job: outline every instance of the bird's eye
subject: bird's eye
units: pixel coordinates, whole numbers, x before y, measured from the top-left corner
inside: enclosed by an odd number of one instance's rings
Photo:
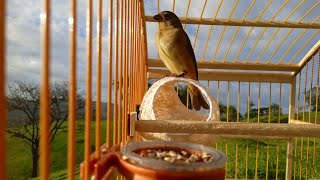
[[[167,14],[164,14],[165,19],[166,18],[169,18],[170,15],[166,13]]]

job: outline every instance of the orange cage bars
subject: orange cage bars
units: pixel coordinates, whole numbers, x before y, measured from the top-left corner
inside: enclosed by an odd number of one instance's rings
[[[320,40],[306,53],[311,44],[320,34],[319,14],[313,13],[320,5],[318,1],[311,2],[305,1],[294,3],[288,0],[277,3],[271,0],[262,2],[254,0],[244,3],[238,0],[232,2],[207,0],[199,1],[200,6],[198,15],[192,9],[195,1],[187,0],[183,7],[187,10],[181,15],[181,2],[172,0],[169,8],[180,16],[185,29],[195,29],[189,32],[195,51],[198,49],[200,79],[212,84],[217,84],[218,100],[226,100],[226,121],[250,122],[251,100],[257,99],[257,123],[270,123],[272,102],[279,103],[276,123],[280,123],[282,108],[288,108],[288,123],[317,123],[318,114],[310,116],[312,97],[315,93],[318,98],[319,74]],[[86,40],[82,43],[86,45],[85,63],[87,70],[80,75],[86,77],[85,137],[82,172],[84,179],[89,179],[93,167],[91,162],[99,159],[102,152],[101,146],[109,148],[117,144],[127,143],[128,125],[128,113],[136,110],[136,105],[140,103],[147,88],[148,78],[160,78],[168,73],[161,61],[154,61],[149,45],[152,39],[147,42],[147,23],[156,25],[151,14],[144,14],[148,1],[138,0],[120,0],[98,1],[85,0],[86,22],[85,28]],[[52,69],[50,56],[54,47],[51,47],[51,15],[52,1],[42,0],[41,13],[41,110],[40,177],[44,179],[50,179],[50,150],[48,137],[50,132],[50,93],[49,89]],[[80,3],[76,0],[70,0],[68,23],[69,32],[69,68],[68,139],[68,171],[68,179],[75,179],[76,153],[77,112],[76,107],[77,85],[77,34],[80,28],[77,23]],[[318,139],[314,138],[315,133],[303,138],[289,137],[278,139],[286,141],[287,149],[286,160],[281,159],[280,154],[285,151],[276,143],[276,159],[275,178],[283,178],[278,175],[283,167],[282,161],[287,161],[286,174],[288,179],[300,177],[318,177],[316,171],[319,167],[316,163]],[[235,144],[235,154],[231,143],[219,144],[219,149],[224,149],[229,156],[235,155],[235,167],[230,161],[225,168],[231,172],[227,177],[237,177],[240,173],[241,163],[245,164],[246,177],[248,177],[248,169],[253,169],[254,177],[257,178],[262,164],[257,162],[263,157],[261,143],[257,141],[251,148],[246,144],[245,149],[239,144]],[[6,51],[7,43],[5,39],[6,1],[2,0],[0,6],[0,147],[5,147],[5,131],[7,120],[6,93]],[[5,180],[6,168],[6,148],[0,148],[0,174]],[[237,110],[247,106],[248,118],[244,120],[239,114],[234,118],[229,117],[232,105]],[[273,158],[271,152],[273,144],[267,141],[266,173],[273,170],[268,164]],[[161,6],[169,1],[154,0],[154,11],[162,11]],[[236,107],[232,101],[233,87],[238,88]],[[252,155],[251,151],[254,151],[254,160],[244,159],[238,154],[245,152],[246,156]],[[108,24],[103,25],[105,9],[104,5],[108,5]],[[266,88],[269,93],[269,104],[263,101]],[[106,108],[102,106],[102,93],[106,93]],[[244,4],[248,8],[240,15],[236,14]],[[275,14],[265,17],[264,15],[272,7]],[[269,108],[262,117],[260,108]],[[295,19],[300,9],[305,9],[302,15]],[[108,44],[108,51],[102,47],[105,40]],[[290,89],[290,95],[284,95],[285,88]],[[272,96],[277,93],[279,98],[275,101]],[[241,105],[244,96],[249,101]],[[285,100],[289,101],[288,107],[283,106]],[[204,33],[203,27],[208,27],[208,33]],[[106,118],[102,119],[102,112],[106,112]],[[240,56],[244,51],[248,51],[246,56]],[[318,100],[316,98],[316,113],[318,110]],[[146,127],[137,126],[142,132]],[[317,91],[307,91],[315,87]],[[252,12],[256,12],[256,16],[251,16]],[[216,11],[211,4],[216,4]],[[231,39],[225,39],[229,34]],[[289,45],[287,41],[293,39]],[[91,101],[97,102],[94,106]],[[105,85],[107,90],[102,90]]]
[[[84,179],[89,179],[91,166],[91,145],[92,103],[92,88],[93,73],[92,75],[93,61],[92,54],[93,50],[92,43],[97,43],[97,61],[96,66],[97,70],[96,99],[96,117],[95,154],[95,158],[100,158],[101,132],[101,106],[102,62],[107,60],[108,68],[108,89],[106,135],[106,147],[110,147],[116,144],[125,143],[128,123],[128,112],[135,110],[135,106],[140,102],[146,89],[147,80],[146,72],[147,68],[146,63],[147,54],[146,49],[146,40],[144,16],[144,8],[141,1],[117,0],[109,0],[109,9],[108,40],[109,49],[108,54],[108,59],[102,59],[102,28],[103,0],[97,2],[97,25],[96,42],[93,42],[92,28],[93,20],[93,2],[88,0],[86,11],[86,89],[85,128],[85,146],[83,169],[83,175]],[[50,43],[50,0],[44,1],[41,13],[42,37],[42,61],[41,108],[41,132],[40,171],[41,179],[48,179],[50,170],[49,163],[50,155],[48,139],[50,124],[50,111],[49,107],[50,95],[49,89],[50,75],[50,54],[51,50]],[[72,0],[71,4],[69,20],[70,49],[69,98],[68,141],[68,179],[74,179],[75,173],[75,155],[76,149],[75,145],[76,121],[76,95],[77,89],[76,76],[77,72],[76,67],[77,52],[76,48],[77,44],[77,0]]]
[[[5,51],[6,51],[5,31],[6,25],[5,21],[6,9],[6,0],[4,0],[0,2],[0,115],[1,119],[0,124],[0,148],[0,160],[0,174],[3,179],[6,179],[6,147],[5,130],[7,121],[6,119],[7,115],[6,111],[6,97],[5,93],[6,77],[6,71],[5,67],[6,61],[6,55]]]

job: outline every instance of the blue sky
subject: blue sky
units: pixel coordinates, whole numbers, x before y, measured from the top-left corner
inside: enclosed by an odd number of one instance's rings
[[[33,81],[39,81],[40,77],[40,18],[40,1],[36,0],[20,1],[22,0],[8,0],[7,27],[7,40],[8,44],[7,51],[7,64],[8,84],[18,80]],[[53,81],[62,80],[68,80],[69,62],[69,43],[68,18],[70,6],[69,1],[61,0],[52,0],[52,57],[52,68],[51,72]],[[86,4],[86,0],[78,0],[78,43],[77,60],[78,83],[79,87],[84,89],[86,65],[85,58],[85,17],[86,13],[85,8]],[[244,46],[243,50],[239,55],[238,59],[244,60],[248,57],[249,61],[254,60],[258,57],[269,40],[277,28],[270,28],[266,30],[250,57],[248,56],[257,39],[260,35],[264,28],[253,28],[247,42]],[[108,9],[108,1],[104,1],[103,10],[103,61],[102,100],[106,102],[107,96],[107,53],[108,43],[107,39]],[[209,60],[213,59],[214,55],[223,26],[214,26],[210,35],[210,39],[204,59]],[[204,48],[210,27],[201,25],[199,29],[199,34],[194,49],[197,59],[202,59]],[[158,27],[156,23],[147,23],[148,50],[149,58],[157,58],[157,50],[154,41],[154,37]],[[250,31],[250,27],[241,27],[226,59],[229,60],[234,60],[246,34]],[[217,60],[223,59],[236,27],[227,27],[216,55]],[[265,51],[261,56],[261,61],[266,61],[270,56],[275,48],[290,29],[281,29]],[[297,37],[303,29],[297,29],[292,32],[290,36],[283,44],[271,60],[271,62],[276,62]],[[304,43],[316,30],[308,30],[300,39],[297,43],[283,60],[284,63],[290,60]],[[318,2],[318,0],[307,0],[287,21],[296,21],[302,17],[308,9]],[[300,2],[300,0],[290,0],[278,14],[274,20],[284,20],[290,13]],[[95,87],[96,37],[96,1],[94,1],[93,36],[93,87]],[[269,19],[274,15],[285,0],[277,0],[272,2],[260,19],[264,20]],[[252,0],[240,0],[239,4],[230,18],[241,18],[251,4]],[[190,17],[199,17],[205,0],[191,0],[191,4],[188,15]],[[221,6],[220,10],[217,14],[217,18],[227,18],[233,6],[235,0],[225,0]],[[204,11],[203,17],[212,18],[216,12],[220,1],[213,0],[209,0]],[[255,4],[247,15],[247,19],[255,20],[259,13],[269,1],[266,0]],[[176,0],[174,10],[178,16],[185,16],[188,2],[188,0]],[[157,0],[145,0],[145,9],[146,15],[153,15],[157,13]],[[241,111],[244,112],[246,107],[248,91],[248,83],[241,83]],[[319,32],[301,53],[296,56],[294,62],[298,62],[304,55],[320,38]],[[231,82],[230,101],[231,104],[237,104],[237,100],[238,82]],[[268,103],[269,97],[268,84],[262,84],[261,98],[261,102]],[[302,20],[303,21],[311,21],[319,16],[320,4]],[[192,43],[194,42],[197,25],[187,25],[186,30]],[[288,105],[288,85],[283,85],[282,104],[285,110]],[[172,6],[173,0],[160,0],[160,10],[172,10]],[[227,83],[221,83],[221,100],[226,104]],[[252,95],[252,100],[257,102],[258,92],[257,83],[252,83],[251,89]],[[273,102],[279,102],[278,84],[273,84],[274,92]],[[216,95],[216,81],[210,84],[210,90],[215,97]],[[208,83],[202,82],[205,86]],[[316,22],[320,22],[319,18]]]

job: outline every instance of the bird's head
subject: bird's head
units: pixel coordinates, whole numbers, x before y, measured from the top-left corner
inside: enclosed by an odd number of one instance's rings
[[[156,15],[152,17],[160,24],[160,29],[171,28],[175,28],[182,27],[181,23],[179,19],[173,12],[169,11],[163,11]]]

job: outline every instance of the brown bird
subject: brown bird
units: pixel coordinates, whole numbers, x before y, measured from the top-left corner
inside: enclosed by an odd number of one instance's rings
[[[153,17],[159,24],[159,31],[157,32],[155,40],[158,48],[159,55],[161,59],[165,65],[174,76],[182,77],[186,77],[191,79],[198,80],[198,72],[195,55],[189,38],[183,28],[181,23],[179,19],[173,12],[167,11],[163,11]],[[195,110],[200,110],[201,106],[206,109],[209,108],[207,103],[198,89],[194,86],[190,84],[187,84],[188,90],[191,100],[192,105]]]

